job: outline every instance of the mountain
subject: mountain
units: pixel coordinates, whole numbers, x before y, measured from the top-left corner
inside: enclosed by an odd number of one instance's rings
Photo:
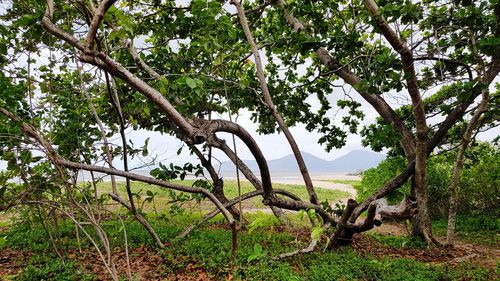
[[[383,154],[364,150],[354,150],[345,155],[330,161],[326,160],[320,158],[305,152],[301,152],[308,169],[312,173],[344,173],[355,172],[361,170],[365,170],[369,168],[374,167],[381,161],[387,157]],[[291,154],[281,158],[267,161],[271,172],[298,172],[298,166],[295,157]],[[226,161],[221,163],[221,171],[232,171],[235,169],[233,163],[229,161]],[[253,171],[258,172],[258,167],[256,161],[252,160],[243,160],[246,165]]]

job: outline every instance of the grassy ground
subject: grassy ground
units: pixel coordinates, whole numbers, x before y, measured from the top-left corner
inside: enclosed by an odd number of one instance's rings
[[[278,254],[306,247],[311,236],[311,225],[307,218],[301,218],[296,214],[288,214],[291,225],[284,226],[272,215],[259,212],[245,214],[245,219],[259,227],[253,228],[248,225],[238,233],[238,254],[235,264],[231,267],[231,232],[220,215],[196,229],[183,241],[176,237],[186,227],[199,220],[205,211],[212,208],[210,203],[186,203],[182,209],[172,212],[171,195],[167,190],[133,182],[134,188],[143,200],[148,196],[146,191],[155,194],[156,213],[152,203],[145,203],[143,210],[165,245],[165,249],[157,249],[147,232],[127,214],[124,209],[115,206],[111,209],[124,218],[133,280],[458,280],[499,280],[499,267],[497,250],[500,231],[499,219],[484,217],[459,217],[457,229],[460,239],[470,244],[452,249],[430,248],[422,241],[399,235],[387,235],[371,232],[356,236],[351,247],[326,252],[320,251],[284,260],[272,260]],[[79,231],[80,243],[77,238],[74,225],[69,220],[59,219],[55,228],[53,221],[45,220],[45,229],[34,217],[23,217],[23,223],[2,223],[0,230],[0,280],[110,280],[105,268],[91,243]],[[127,271],[123,228],[120,222],[104,218],[101,224],[108,235],[117,269],[124,281]],[[331,202],[349,195],[343,192],[317,188],[320,198]],[[305,199],[307,195],[304,187],[291,185],[276,185],[276,187],[290,190]],[[225,189],[229,199],[238,195],[235,182],[228,181]],[[244,204],[248,208],[261,208],[260,198]],[[442,234],[444,224],[438,220],[433,226],[438,235]],[[109,183],[101,183],[99,187],[103,194],[111,190]],[[245,181],[242,186],[243,194],[254,189]],[[84,228],[93,237],[97,237],[90,226]],[[119,183],[119,190],[125,197],[124,184]],[[326,235],[318,247],[323,248],[326,244]],[[336,183],[357,184],[350,181],[332,181]],[[47,231],[51,233],[54,243],[48,238]],[[55,255],[55,247],[62,256]],[[192,181],[178,182],[191,185]]]
[[[132,190],[141,196],[140,202],[142,202],[146,199],[148,190],[155,194],[155,206],[163,206],[168,205],[168,202],[172,200],[171,192],[167,189],[138,182],[132,182]],[[319,188],[316,188],[316,192],[320,200],[320,201],[327,200],[330,202],[335,202],[350,195],[349,193],[343,191]],[[275,183],[272,187],[279,189],[284,189],[292,192],[304,200],[308,200],[308,196],[307,191],[304,186],[298,185],[281,184]],[[238,197],[237,181],[224,181],[224,187],[225,195],[230,199]],[[252,209],[259,208],[264,208],[261,197],[256,197],[244,202],[243,207]],[[247,181],[241,181],[241,193],[243,194],[255,190],[253,186]],[[98,188],[102,194],[107,193],[111,191],[111,184],[108,182],[102,182],[98,184]],[[187,204],[188,207],[200,207],[202,211],[207,210],[212,208],[212,204],[206,200],[200,206],[196,206],[192,204]],[[125,186],[125,182],[118,182],[118,189],[120,194],[124,197],[126,196]],[[192,186],[194,182],[193,180],[185,180],[183,181],[171,181],[174,183],[183,185]],[[144,205],[146,211],[152,211],[154,207],[152,203],[146,202]]]
[[[471,243],[499,248],[500,246],[500,218],[492,217],[485,215],[462,215],[457,215],[456,224],[456,235],[463,240]],[[433,230],[436,235],[445,237],[447,229],[447,219],[438,219],[433,221]]]
[[[412,240],[406,237],[369,234],[355,237],[354,247],[330,252],[319,252],[279,261],[271,260],[278,254],[306,246],[310,236],[308,228],[279,226],[274,218],[267,214],[253,214],[247,216],[247,220],[264,219],[265,223],[251,233],[246,230],[240,231],[238,257],[231,271],[230,264],[231,233],[220,218],[216,218],[207,225],[195,230],[186,240],[177,240],[176,236],[183,228],[199,218],[195,213],[172,216],[168,214],[147,215],[167,247],[163,250],[156,249],[151,239],[141,226],[129,218],[126,223],[132,271],[136,280],[195,280],[222,280],[230,277],[236,280],[498,280],[498,267],[475,261],[453,262],[455,258],[468,254],[458,249],[428,249],[423,242]],[[53,232],[57,247],[62,254],[62,258],[56,256],[44,230],[38,223],[18,224],[0,233],[0,276],[5,280],[100,280],[109,278],[89,242],[82,238],[80,254],[73,225],[67,221],[59,222],[58,232]],[[124,263],[123,230],[119,222],[105,220],[102,224],[108,234],[120,274],[125,277],[126,268]],[[260,245],[263,250],[258,259],[249,262],[248,258],[256,253],[256,245]]]

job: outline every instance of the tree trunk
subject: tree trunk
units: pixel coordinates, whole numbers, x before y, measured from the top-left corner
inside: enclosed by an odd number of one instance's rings
[[[432,242],[433,240],[432,236],[431,221],[428,208],[428,194],[426,170],[427,162],[427,155],[426,151],[427,141],[423,142],[417,138],[417,156],[415,168],[414,183],[415,197],[418,203],[418,208],[419,212],[415,217],[413,223],[413,235],[419,236],[423,238],[428,242]],[[422,148],[421,146],[425,146]]]
[[[455,228],[457,207],[459,199],[460,185],[460,177],[461,169],[463,164],[465,151],[471,141],[473,133],[479,122],[479,120],[482,114],[486,109],[488,101],[489,93],[486,89],[482,94],[482,99],[471,120],[468,125],[465,134],[464,132],[463,140],[458,152],[455,162],[454,171],[449,189],[450,189],[450,201],[448,222],[447,233],[447,237],[446,244],[450,246],[454,245]]]

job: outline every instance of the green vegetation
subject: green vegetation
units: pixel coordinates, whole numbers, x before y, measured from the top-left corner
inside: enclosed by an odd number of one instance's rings
[[[458,212],[462,214],[487,214],[493,217],[498,217],[500,213],[500,147],[487,143],[478,143],[467,151],[466,159],[461,176],[461,182],[460,201],[458,205]],[[448,210],[449,186],[456,154],[452,151],[433,156],[429,159],[428,171],[427,175],[428,179],[430,212],[436,219],[446,216]],[[364,200],[405,168],[405,160],[401,158],[388,158],[380,163],[376,168],[369,169],[363,173],[361,183],[353,185],[358,191],[358,201]],[[388,195],[387,198],[390,203],[398,203],[403,197],[410,194],[410,186],[407,182],[403,187]]]
[[[141,196],[142,200],[144,200],[146,196],[146,191],[150,191],[155,194],[155,202],[159,205],[165,205],[170,201],[172,192],[167,189],[138,182],[133,182],[132,186],[135,193]],[[337,200],[351,196],[348,192],[321,188],[316,188],[316,192],[320,200],[320,201],[327,200],[330,202],[336,202]],[[283,184],[275,183],[272,186],[277,189],[283,189],[291,192],[297,195],[303,200],[308,200],[308,196],[307,191],[304,186],[300,185]],[[224,181],[224,191],[226,196],[230,199],[238,197],[237,181],[228,180],[230,181]],[[262,197],[258,196],[249,200],[244,205],[245,207],[256,208],[263,208]],[[256,190],[248,181],[241,181],[241,190],[242,194],[249,192]],[[102,182],[97,185],[101,194],[107,193],[111,191],[111,184],[108,182]],[[192,186],[195,181],[193,180],[174,180],[171,182],[182,185]],[[125,182],[118,182],[117,186],[120,194],[124,196],[126,195]],[[202,209],[211,209],[213,205],[209,204],[202,204]],[[152,203],[147,203],[144,207],[148,210],[153,208]],[[173,193],[179,195],[178,191]]]
[[[243,231],[239,236],[238,258],[231,274],[237,280],[417,280],[493,280],[498,276],[494,269],[478,267],[473,264],[463,263],[457,266],[450,266],[442,264],[428,264],[408,257],[398,258],[380,257],[376,252],[365,254],[349,248],[327,253],[320,252],[301,256],[286,260],[274,261],[270,258],[278,254],[304,246],[309,242],[293,233],[297,228],[276,229],[272,227],[260,227],[251,232]],[[211,278],[218,280],[225,278],[229,273],[231,238],[231,232],[218,223],[218,219],[212,220],[207,227],[196,229],[186,240],[176,240],[175,236],[186,226],[198,217],[189,215],[171,217],[165,214],[162,219],[156,218],[151,221],[164,241],[170,241],[164,250],[154,250],[154,245],[146,231],[135,221],[127,220],[126,228],[131,252],[145,245],[150,249],[141,254],[160,256],[162,265],[156,269],[158,276],[176,276],[176,274],[186,274],[185,270],[187,266],[203,269]],[[64,254],[63,260],[55,256],[41,226],[37,224],[29,225],[19,224],[0,234],[7,237],[4,247],[31,254],[26,268],[18,275],[11,277],[15,280],[93,280],[96,276],[84,270],[88,263],[74,255]],[[370,234],[378,242],[390,248],[412,248],[425,250],[425,243],[418,243],[405,237]],[[78,250],[74,230],[71,223],[64,221],[60,225],[59,244],[63,253],[73,253]],[[123,250],[123,235],[120,224],[115,221],[102,222],[111,240],[112,246],[115,252]],[[254,254],[256,244],[261,245],[264,254],[260,259],[248,262],[248,257]],[[85,254],[92,251],[91,244],[84,239],[81,244]],[[251,221],[261,218],[273,219],[271,215],[257,214],[248,217]],[[140,255],[132,255],[130,260],[141,259]]]
[[[479,244],[498,248],[500,245],[500,218],[484,214],[479,214],[473,215],[469,214],[465,215],[463,214],[457,216],[456,231],[458,237],[470,243]],[[447,227],[447,219],[438,219],[433,222],[433,228],[436,235],[445,235]]]
[[[12,279],[18,281],[50,280],[55,281],[68,281],[72,280],[91,281],[96,279],[91,274],[85,273],[80,269],[79,269],[76,261],[65,261],[61,259],[47,257],[47,255],[35,255],[30,260],[28,265],[19,276],[12,276]]]
[[[356,187],[360,185],[361,181],[362,180],[346,180],[333,179],[329,180],[323,180],[325,181],[333,183],[336,183],[350,185],[356,188]]]
[[[408,236],[386,235],[381,234],[377,233],[370,233],[369,236],[373,238],[382,245],[389,247],[398,248],[412,248],[423,249],[428,247],[427,243],[423,239],[415,237]]]

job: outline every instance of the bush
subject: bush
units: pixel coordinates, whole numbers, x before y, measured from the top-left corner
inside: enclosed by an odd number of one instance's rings
[[[458,213],[484,213],[494,216],[500,215],[499,209],[500,203],[500,148],[487,143],[479,143],[468,149],[461,174],[460,198]],[[429,194],[429,209],[432,217],[443,217],[447,215],[449,203],[449,186],[453,171],[456,154],[456,150],[429,157],[427,175]],[[358,201],[364,200],[403,170],[406,165],[405,160],[401,157],[391,157],[381,162],[376,168],[368,169],[363,173],[361,184],[357,187],[358,193]],[[410,194],[409,182],[402,187],[387,196],[389,203],[396,204],[406,195]]]
[[[355,187],[357,190],[357,198],[358,202],[361,202],[370,196],[404,169],[406,165],[404,159],[400,157],[394,157],[392,158],[388,158],[379,163],[378,167],[369,169],[363,172],[361,183]],[[396,203],[402,199],[405,195],[409,193],[410,187],[408,182],[403,187],[393,192],[386,197],[391,205],[392,204]]]
[[[458,215],[456,222],[456,234],[461,238],[476,244],[491,246],[496,246],[500,244],[500,222],[500,218],[484,214],[474,215],[466,214],[468,215]],[[433,220],[433,232],[438,235],[445,235],[447,230],[447,218]]]

